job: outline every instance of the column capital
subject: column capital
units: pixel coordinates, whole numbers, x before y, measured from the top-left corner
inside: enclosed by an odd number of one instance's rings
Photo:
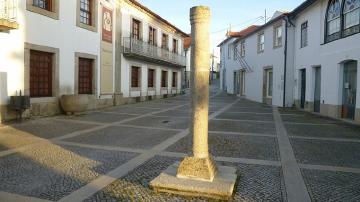
[[[210,18],[211,14],[210,13],[210,8],[206,6],[195,6],[197,7],[192,7],[190,11],[190,19],[191,23],[202,22],[208,22]]]

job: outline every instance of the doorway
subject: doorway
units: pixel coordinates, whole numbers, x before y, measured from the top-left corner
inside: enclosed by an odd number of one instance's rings
[[[239,95],[240,93],[240,75],[239,77],[240,72],[238,71],[234,71],[234,93],[235,95]]]
[[[304,109],[305,107],[306,90],[306,69],[301,69],[300,71],[301,85],[300,102],[300,108]]]
[[[314,95],[314,112],[320,113],[321,95],[321,67],[315,67],[315,78]]]
[[[351,62],[347,62],[344,64],[343,81],[343,97],[342,114],[342,118],[350,119],[354,120],[355,116],[356,102],[357,80],[357,62],[355,61],[349,61]]]
[[[243,96],[245,95],[245,72],[246,71],[242,70],[240,72],[240,95]]]

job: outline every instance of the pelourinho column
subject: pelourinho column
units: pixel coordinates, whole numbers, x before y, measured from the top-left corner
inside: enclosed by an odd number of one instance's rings
[[[192,43],[191,67],[192,77],[191,85],[192,113],[190,131],[193,138],[193,156],[187,157],[181,162],[177,162],[170,166],[157,177],[150,182],[150,186],[156,191],[190,196],[199,196],[225,200],[231,199],[233,193],[235,184],[237,177],[235,168],[223,166],[216,166],[214,161],[208,151],[208,130],[209,86],[210,50],[210,36],[209,31],[210,9],[204,6],[192,7],[190,12]]]
[[[210,36],[209,32],[210,14],[210,7],[200,6],[191,8],[190,12],[191,30],[192,43],[191,45],[192,51],[191,59],[192,57],[191,66],[191,98],[192,102],[191,133],[193,136],[193,157],[186,157],[181,163],[178,169],[177,177],[184,178],[193,178],[201,180],[212,181],[216,173],[216,167],[214,162],[208,152],[208,122],[209,100],[209,78],[210,56]]]

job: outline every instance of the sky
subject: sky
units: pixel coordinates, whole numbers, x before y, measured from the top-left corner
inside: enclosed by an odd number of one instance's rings
[[[217,56],[219,55],[219,49],[215,47],[225,38],[226,31],[231,27],[231,31],[238,31],[253,24],[263,24],[265,19],[260,19],[261,16],[265,16],[265,10],[267,10],[267,17],[271,17],[275,11],[279,10],[282,11],[290,11],[300,5],[304,0],[137,0],[141,3],[173,24],[174,25],[187,33],[191,32],[189,17],[189,11],[191,7],[200,5],[209,6],[212,14],[211,29],[211,46]]]

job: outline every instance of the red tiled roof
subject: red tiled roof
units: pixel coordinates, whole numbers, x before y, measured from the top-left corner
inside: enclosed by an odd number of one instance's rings
[[[184,38],[184,48],[185,50],[189,49],[189,48],[191,45],[191,37],[188,37]]]
[[[250,33],[257,29],[257,28],[261,26],[253,25],[251,26],[250,26],[247,28],[238,32],[229,32],[228,31],[227,36],[232,37],[241,37],[245,36]]]

